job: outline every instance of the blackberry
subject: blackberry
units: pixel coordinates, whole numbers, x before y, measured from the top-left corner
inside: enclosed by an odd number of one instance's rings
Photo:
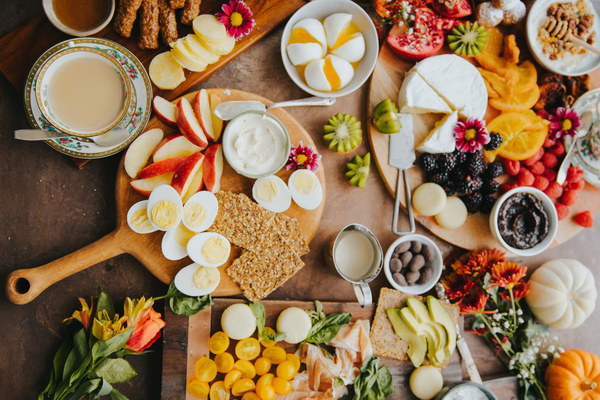
[[[504,169],[502,163],[496,161],[488,165],[484,175],[486,178],[493,179],[501,175],[504,171]]]
[[[480,153],[473,153],[469,158],[467,165],[467,169],[471,175],[476,176],[481,176],[486,169],[486,165],[484,160]]]
[[[438,169],[442,170],[443,171],[450,171],[454,169],[456,165],[456,160],[454,156],[450,153],[443,153],[445,154],[440,154],[437,159],[437,163]]]
[[[458,183],[457,188],[457,192],[463,195],[468,195],[481,189],[482,183],[481,179],[468,175],[463,181]]]
[[[491,151],[496,149],[502,144],[503,140],[503,139],[500,134],[499,134],[495,132],[490,132],[489,137],[490,135],[490,141],[485,145],[484,146],[485,150]]]
[[[488,180],[484,181],[481,188],[481,192],[485,195],[490,195],[495,194],[498,190],[500,186],[501,185],[497,182],[493,180]]]
[[[429,177],[429,181],[437,184],[443,187],[447,184],[448,180],[448,175],[446,172],[442,171],[443,172],[437,172],[433,174]]]
[[[430,174],[434,172],[437,168],[437,164],[436,155],[428,153],[426,153],[421,156],[420,160],[420,164],[426,174]]]
[[[453,181],[457,187],[459,183],[465,180],[467,176],[467,172],[463,169],[460,167],[456,167],[456,168],[449,172],[449,176],[451,181]]]
[[[483,200],[483,196],[479,191],[475,191],[471,193],[460,197],[464,203],[469,213],[475,213],[479,210]]]
[[[468,159],[468,154],[460,151],[456,150],[452,153],[451,153],[455,160],[456,167],[460,166],[464,166]]]
[[[446,195],[450,196],[455,194],[456,192],[456,187],[453,181],[447,180],[442,186],[446,194]]]
[[[490,195],[487,195],[483,196],[482,202],[479,209],[482,213],[486,214],[490,213],[497,199],[494,197]]]

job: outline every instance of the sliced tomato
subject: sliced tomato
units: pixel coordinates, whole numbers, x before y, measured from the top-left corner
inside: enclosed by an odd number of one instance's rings
[[[436,0],[432,2],[432,6],[436,12],[445,17],[450,18],[462,18],[468,16],[472,14],[472,10],[471,5],[469,0]]]
[[[427,29],[426,32],[421,32],[414,29],[412,33],[396,34],[400,32],[393,27],[387,38],[387,42],[390,47],[396,54],[405,59],[413,61],[418,61],[436,54],[443,47],[444,41],[444,35],[443,31],[436,29]]]

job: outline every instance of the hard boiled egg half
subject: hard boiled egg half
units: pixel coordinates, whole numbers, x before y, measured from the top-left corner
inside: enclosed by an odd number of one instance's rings
[[[349,62],[335,55],[328,55],[326,58],[314,61],[307,65],[304,72],[304,76],[307,84],[313,89],[326,92],[340,89],[349,84],[354,75],[354,69]]]
[[[288,187],[282,179],[274,175],[263,178],[260,178],[256,180],[253,186],[252,193],[253,197],[257,203],[267,210],[277,213],[286,211],[291,206],[291,196]]]
[[[326,55],[327,48],[327,42],[323,25],[320,21],[314,18],[307,18],[300,21],[294,25],[288,43],[287,50],[290,60],[294,66],[305,65]]]
[[[197,264],[193,263],[180,270],[175,276],[174,283],[177,289],[186,295],[194,297],[197,296],[203,296],[212,293],[218,286],[220,282],[220,271],[216,268],[203,267]]]
[[[335,13],[326,18],[324,22],[324,26],[326,33],[328,47],[331,53],[344,59],[349,62],[357,62],[363,58],[365,51],[365,44],[364,37],[352,22],[352,15],[345,13]]]
[[[147,215],[150,222],[157,230],[167,231],[176,228],[181,222],[183,211],[183,207],[181,198],[178,192],[172,186],[164,184],[159,186],[153,190],[149,197],[147,207]]]
[[[147,208],[148,200],[142,200],[132,205],[127,214],[127,222],[130,228],[135,232],[140,234],[144,234],[154,232],[158,229],[154,227],[155,226],[149,222]]]
[[[323,195],[321,183],[315,173],[309,170],[302,169],[293,172],[288,181],[288,185],[291,196],[295,203],[302,208],[309,210],[313,210],[319,206],[322,200]]]
[[[189,198],[183,208],[183,223],[187,229],[193,232],[202,232],[209,228],[213,224],[218,212],[218,202],[216,196],[212,193],[208,191],[200,191]]]
[[[163,256],[169,260],[178,260],[182,259],[188,255],[187,250],[187,244],[192,237],[196,235],[196,233],[186,228],[186,227],[182,222],[177,228],[169,230],[164,234],[161,244],[161,248]]]
[[[189,240],[186,247],[189,256],[192,260],[200,265],[207,267],[217,267],[223,265],[228,259],[230,254],[231,248],[230,242],[223,236],[217,233],[211,232],[204,232],[196,235]]]

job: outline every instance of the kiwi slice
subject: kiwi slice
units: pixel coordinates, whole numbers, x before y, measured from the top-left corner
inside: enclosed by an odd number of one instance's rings
[[[362,143],[362,133],[360,121],[350,114],[337,113],[330,118],[324,128],[324,138],[331,150],[338,153],[345,153],[355,149]]]
[[[399,132],[402,127],[399,117],[397,117],[398,109],[395,103],[388,98],[382,101],[374,108],[373,115],[373,122],[377,130],[382,133],[394,133]]]
[[[352,161],[346,164],[347,169],[346,173],[346,177],[352,185],[360,188],[364,188],[370,171],[370,153],[368,152],[363,156],[355,155]]]
[[[449,47],[455,54],[463,56],[474,56],[480,53],[488,42],[488,30],[477,22],[472,23],[469,21],[460,23],[454,28],[452,29],[447,38]]]

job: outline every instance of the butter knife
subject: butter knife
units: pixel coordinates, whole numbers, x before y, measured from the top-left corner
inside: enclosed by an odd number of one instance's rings
[[[410,186],[407,170],[413,166],[416,158],[414,147],[414,140],[412,118],[411,114],[397,114],[400,120],[402,126],[400,131],[390,135],[389,148],[389,156],[388,161],[391,166],[398,169],[398,176],[396,186],[396,191],[392,227],[392,232],[396,235],[410,234],[415,232],[415,225]],[[398,231],[398,222],[400,203],[400,187],[403,180],[404,186],[405,198],[407,211],[409,222],[409,231],[404,232]]]

